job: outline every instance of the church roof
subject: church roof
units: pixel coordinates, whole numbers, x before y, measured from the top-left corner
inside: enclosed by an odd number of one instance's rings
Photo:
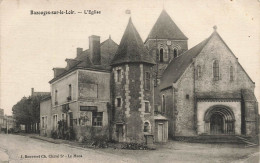
[[[205,46],[209,40],[211,38],[208,38],[203,41],[189,50],[188,50],[178,57],[174,59],[170,62],[168,66],[163,73],[161,80],[160,88],[163,89],[169,87],[178,80],[185,71],[190,64],[192,63],[194,57],[195,59],[197,56],[202,50]]]
[[[165,10],[162,10],[162,11],[159,17],[154,25],[145,42],[147,42],[149,38],[150,39],[156,39],[157,36],[157,39],[164,39],[181,40],[186,40],[188,39],[178,27],[171,18]]]
[[[140,36],[132,22],[131,18],[130,17],[128,24],[121,40],[120,44],[114,57],[112,61],[111,65],[115,65],[125,63],[144,63],[155,64],[154,60],[152,58],[149,54],[147,49],[146,49],[142,40]]]

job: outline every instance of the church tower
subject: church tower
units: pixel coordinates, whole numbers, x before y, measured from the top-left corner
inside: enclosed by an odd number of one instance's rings
[[[159,91],[160,79],[162,75],[163,72],[168,65],[170,61],[179,56],[185,51],[188,50],[188,42],[187,44],[188,39],[178,27],[171,18],[165,10],[163,9],[160,15],[149,34],[145,42],[145,45],[149,52],[150,56],[153,56],[153,59],[156,61],[156,65],[154,69],[154,73],[157,79],[155,82],[155,110],[158,110],[159,112],[163,112],[162,108],[161,107],[161,102],[162,100],[160,96],[159,98]]]
[[[150,57],[148,52],[140,36],[132,22],[130,17],[128,24],[124,33],[117,51],[111,64],[112,68],[112,75],[111,82],[113,108],[112,115],[112,139],[121,142],[138,142],[136,143],[144,142],[146,134],[152,134],[154,129],[154,121],[153,116],[154,112],[153,107],[153,82],[152,78],[153,68],[155,64],[154,60]]]

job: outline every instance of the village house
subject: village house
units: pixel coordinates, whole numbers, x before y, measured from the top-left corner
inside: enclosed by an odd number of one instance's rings
[[[110,86],[110,63],[117,49],[118,46],[110,37],[100,44],[100,37],[93,35],[89,37],[89,49],[83,51],[83,48],[77,48],[77,55],[75,59],[66,59],[67,64],[67,68],[54,68],[54,78],[50,81],[51,87],[51,97],[44,99],[41,103],[41,135],[51,136],[51,131],[58,131],[58,122],[65,121],[68,128],[73,128],[76,138],[79,139],[83,137],[92,138],[95,136],[103,136],[108,138],[109,134],[109,128],[111,105],[110,101],[111,97]]]
[[[81,48],[77,48],[77,55],[75,59],[66,59],[67,64],[66,68],[54,68],[54,78],[49,82],[51,86],[51,96],[41,101],[41,135],[51,136],[54,131],[58,131],[62,121],[73,131],[77,140],[89,139],[101,136],[120,142],[167,142],[168,136],[172,138],[181,137],[191,137],[203,135],[213,136],[218,135],[235,135],[255,137],[258,133],[258,104],[254,94],[255,83],[251,79],[239,63],[236,57],[219,35],[215,26],[212,34],[208,38],[192,48],[188,49],[188,39],[173,21],[167,12],[163,10],[144,43],[130,18],[119,46],[110,38],[100,44],[100,37],[93,35],[89,37],[89,49],[85,51]]]

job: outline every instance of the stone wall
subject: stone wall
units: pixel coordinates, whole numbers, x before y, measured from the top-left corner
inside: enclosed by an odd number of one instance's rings
[[[247,135],[254,136],[258,134],[258,128],[257,130],[258,124],[258,119],[257,121],[258,115],[258,105],[256,101],[244,101],[245,117],[245,134]]]
[[[182,41],[180,40],[171,40],[171,45],[167,45],[167,41],[169,41],[170,40],[162,39],[158,39],[157,42],[157,47],[158,49],[163,48],[166,55],[164,57],[164,61],[167,62],[173,58],[173,49],[176,48],[178,49],[178,54],[180,54],[189,49],[188,48],[187,40]],[[152,55],[154,60],[156,60],[156,40],[148,40],[145,44],[145,45],[149,50],[150,55]]]
[[[144,80],[145,78],[145,72],[149,72],[152,74],[151,66],[140,64],[130,63],[132,64],[127,64],[122,66],[118,66],[113,68],[113,78],[114,76],[113,84],[115,89],[113,89],[113,97],[114,105],[113,103],[114,113],[114,119],[113,121],[115,125],[118,123],[124,123],[124,141],[131,142],[144,142],[144,134],[143,130],[145,121],[149,122],[151,126],[151,132],[153,131],[154,121],[152,117],[153,113],[153,95],[152,97],[153,85],[152,87],[153,82],[151,80],[150,86],[150,90],[144,90],[145,84]],[[145,102],[149,102],[150,113],[145,113]],[[120,107],[117,107],[116,98],[121,98],[122,103]],[[118,79],[117,74],[117,70],[121,69],[121,78],[119,82],[117,82]],[[113,130],[113,139],[117,140],[116,131],[115,132],[116,127],[114,125]]]
[[[110,73],[106,72],[101,72],[85,70],[79,70],[78,75],[78,94],[79,100],[83,101],[86,100],[88,101],[91,100],[110,101]]]
[[[175,136],[192,136],[196,135],[196,112],[195,108],[194,91],[194,82],[193,78],[194,74],[194,70],[193,65],[190,65],[186,70],[185,72],[178,81],[175,88],[175,95],[174,99],[176,99],[175,103],[176,109],[176,119],[175,121],[176,125],[175,132]]]

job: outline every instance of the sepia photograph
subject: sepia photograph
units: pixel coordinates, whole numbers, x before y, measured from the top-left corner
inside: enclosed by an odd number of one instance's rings
[[[260,0],[138,0],[85,0],[73,1],[51,0],[0,0],[0,163],[54,163],[58,162],[79,163],[173,163],[260,163],[259,134],[260,69]]]

